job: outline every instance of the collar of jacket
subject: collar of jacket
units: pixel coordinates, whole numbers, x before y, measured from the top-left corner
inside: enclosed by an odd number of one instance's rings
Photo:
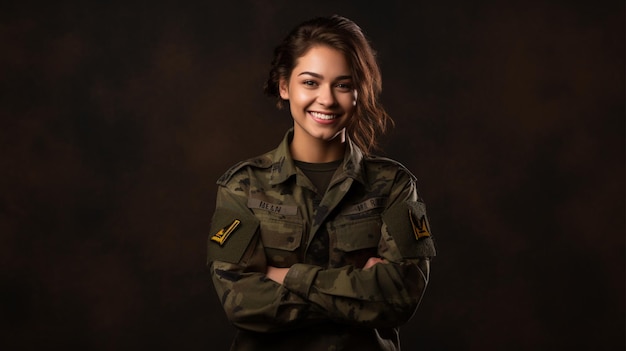
[[[289,146],[293,137],[293,128],[290,128],[280,144],[274,151],[270,180],[271,185],[279,184],[296,175],[296,168],[289,149]],[[335,175],[331,181],[331,184],[341,181],[347,178],[352,178],[366,186],[368,185],[363,165],[363,153],[350,139],[346,134],[346,146],[344,158],[341,168],[341,172]]]

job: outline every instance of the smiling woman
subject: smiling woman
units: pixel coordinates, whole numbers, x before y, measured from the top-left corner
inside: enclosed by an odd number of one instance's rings
[[[413,317],[428,283],[431,259],[435,252],[424,204],[417,192],[415,177],[404,167],[395,161],[370,155],[377,137],[391,120],[379,102],[381,89],[380,74],[372,49],[358,26],[346,18],[333,16],[313,19],[296,27],[277,48],[265,92],[277,99],[279,107],[289,106],[294,125],[276,149],[258,157],[238,163],[219,179],[216,205],[208,245],[208,261],[215,287],[228,318],[239,330],[230,350],[400,350],[398,328]]]
[[[301,161],[313,163],[331,162],[343,158],[345,135],[345,127],[353,115],[356,103],[356,95],[352,85],[349,66],[342,53],[328,46],[314,46],[299,59],[288,81],[281,77],[280,84],[280,97],[289,101],[291,114],[294,120],[294,138],[290,146],[292,157]]]

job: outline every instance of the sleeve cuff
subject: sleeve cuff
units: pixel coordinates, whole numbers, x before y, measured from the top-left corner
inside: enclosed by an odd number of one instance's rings
[[[287,289],[304,298],[308,298],[309,290],[321,268],[321,267],[312,265],[302,264],[294,264],[289,270],[283,282],[283,286]]]

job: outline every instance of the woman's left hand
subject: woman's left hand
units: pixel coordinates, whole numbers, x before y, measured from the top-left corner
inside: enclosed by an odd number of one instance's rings
[[[271,266],[268,266],[267,269],[266,276],[272,280],[282,285],[289,268],[279,268]]]
[[[381,263],[387,263],[387,261],[381,258],[377,257],[370,257],[364,266],[363,269],[367,269],[372,267],[376,264]]]

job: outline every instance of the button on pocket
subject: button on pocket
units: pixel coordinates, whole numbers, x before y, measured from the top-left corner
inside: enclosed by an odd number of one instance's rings
[[[289,251],[293,251],[300,246],[302,238],[302,224],[293,222],[281,221],[273,219],[262,219],[261,224],[261,235],[262,241],[265,247]]]

